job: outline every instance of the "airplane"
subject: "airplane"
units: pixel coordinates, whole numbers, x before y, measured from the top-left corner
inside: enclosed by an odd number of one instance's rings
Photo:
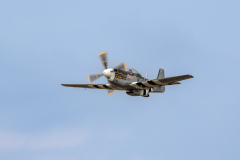
[[[90,84],[61,84],[62,86],[71,87],[87,88],[98,89],[107,89],[108,91],[108,95],[114,94],[115,90],[127,91],[126,92],[126,94],[132,96],[136,96],[149,97],[149,93],[161,93],[165,92],[165,86],[167,85],[171,85],[182,84],[178,81],[189,79],[194,77],[190,74],[182,75],[178,76],[170,77],[165,78],[164,73],[164,69],[160,68],[156,79],[150,80],[141,76],[139,72],[132,68],[128,69],[127,70],[126,65],[124,62],[113,68],[108,68],[108,54],[105,50],[105,52],[100,52],[99,57],[105,69],[102,74],[100,74],[88,75],[88,79]],[[105,76],[105,77],[109,83],[107,84],[91,84],[92,82],[103,76]]]

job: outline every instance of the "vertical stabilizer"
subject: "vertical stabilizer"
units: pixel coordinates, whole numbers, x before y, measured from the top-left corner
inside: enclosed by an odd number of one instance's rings
[[[157,79],[160,79],[165,78],[164,74],[164,70],[161,68],[160,67],[158,74]]]
[[[158,92],[162,93],[165,92],[165,87],[163,84],[162,86],[154,87],[153,88],[152,92]],[[160,68],[158,74],[157,79],[160,79],[165,78],[164,71],[162,68]]]

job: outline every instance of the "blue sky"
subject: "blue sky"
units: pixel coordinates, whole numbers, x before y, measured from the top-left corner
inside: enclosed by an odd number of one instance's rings
[[[0,1],[0,70],[1,76],[0,95],[0,159],[67,160],[87,159],[110,160],[157,160],[161,159],[174,160],[178,159],[191,160],[229,159],[236,160],[240,159],[240,105],[239,101],[240,87],[238,81],[240,77],[238,73],[240,56],[240,1],[190,1],[186,0],[180,1],[173,0],[163,1],[152,0],[148,1],[73,1],[31,1],[27,0],[19,1]],[[109,67],[113,67],[124,61],[129,68],[134,68],[144,75],[148,72],[148,78],[152,79],[156,78],[159,68],[164,68],[166,77],[192,73],[194,79],[183,81],[181,85],[167,86],[164,94],[150,94],[149,98],[127,96],[125,92],[118,91],[108,97],[106,90],[96,90],[61,87],[61,83],[88,83],[87,74],[102,73],[103,69],[97,54],[103,51],[108,51]],[[102,78],[95,83],[107,83],[106,79]]]

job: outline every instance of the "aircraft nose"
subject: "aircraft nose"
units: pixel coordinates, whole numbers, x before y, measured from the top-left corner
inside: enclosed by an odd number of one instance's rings
[[[107,69],[103,71],[104,76],[111,76],[111,71],[113,71],[113,69]]]

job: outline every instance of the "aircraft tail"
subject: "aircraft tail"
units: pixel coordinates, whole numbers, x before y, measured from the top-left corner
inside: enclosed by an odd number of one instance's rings
[[[161,92],[161,93],[165,92],[165,86],[163,85],[164,86],[153,87],[153,92]],[[162,68],[160,68],[158,74],[157,79],[160,79],[165,78],[164,71]]]
[[[164,71],[162,68],[160,68],[158,74],[157,79],[160,79],[165,78]]]

